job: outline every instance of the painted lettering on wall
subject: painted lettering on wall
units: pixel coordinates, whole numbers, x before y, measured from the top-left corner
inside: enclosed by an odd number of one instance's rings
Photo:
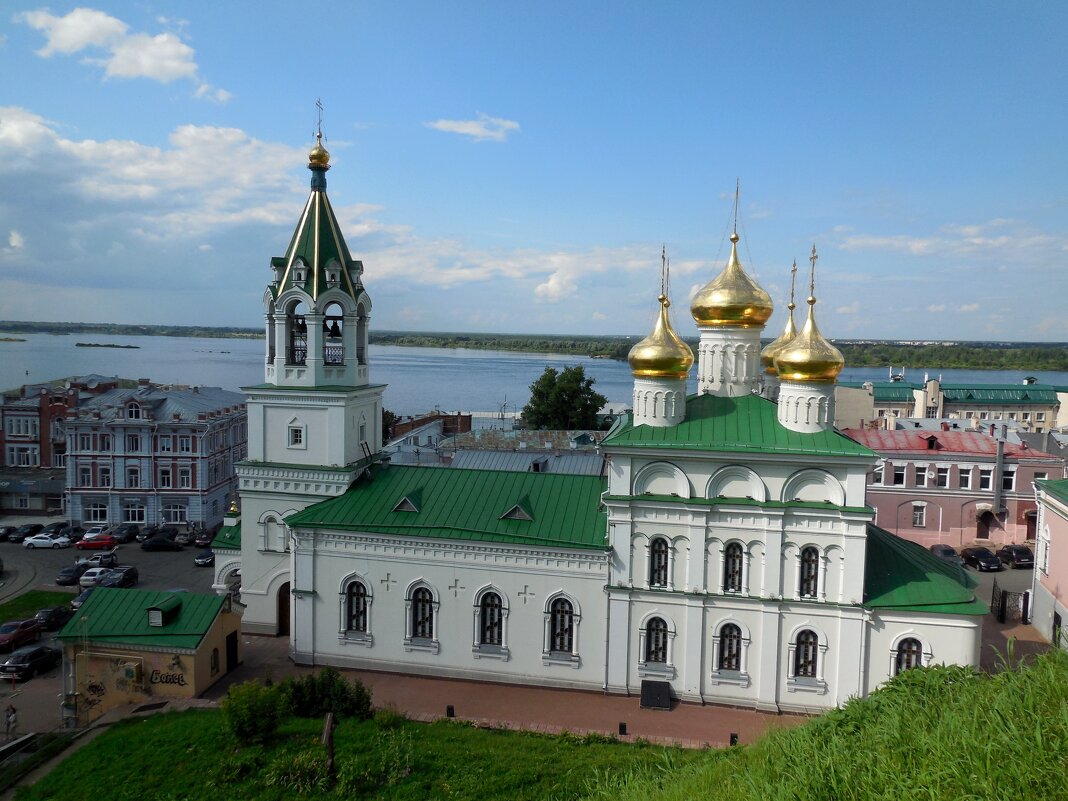
[[[170,684],[186,686],[186,678],[184,673],[174,672],[164,672],[156,669],[151,672],[150,681],[153,684]]]

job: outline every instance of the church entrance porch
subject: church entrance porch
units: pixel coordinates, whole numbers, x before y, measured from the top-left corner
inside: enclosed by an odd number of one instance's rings
[[[288,636],[290,633],[290,605],[291,599],[290,586],[290,582],[286,582],[278,589],[277,600],[277,636]]]

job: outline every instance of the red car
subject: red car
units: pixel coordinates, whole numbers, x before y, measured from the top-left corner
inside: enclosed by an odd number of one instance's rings
[[[9,652],[24,645],[38,641],[41,637],[42,625],[36,618],[18,621],[9,621],[0,625],[0,652]]]
[[[84,550],[87,549],[93,549],[110,550],[115,548],[118,543],[114,536],[107,534],[102,534],[91,537],[87,536],[75,543],[75,548]]]

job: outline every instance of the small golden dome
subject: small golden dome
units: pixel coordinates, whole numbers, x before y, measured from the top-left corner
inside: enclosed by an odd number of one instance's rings
[[[665,294],[658,296],[660,311],[653,332],[647,337],[632,347],[628,355],[628,361],[635,378],[686,378],[694,361],[693,353],[689,346],[675,333],[671,325],[668,312],[670,302]]]
[[[790,300],[788,304],[788,319],[782,334],[761,351],[761,358],[766,374],[771,375],[777,374],[774,362],[775,357],[791,342],[796,335],[796,330],[793,317],[793,312],[796,307],[794,301],[795,283],[797,268],[795,259],[791,271],[791,287]]]
[[[814,307],[816,300],[811,294],[807,300],[809,307],[807,319],[801,331],[773,357],[775,368],[781,380],[803,382],[834,382],[844,367],[845,361],[842,353],[819,333],[814,316]]]
[[[727,265],[719,275],[697,293],[691,305],[691,313],[698,326],[739,326],[744,327],[763,326],[771,316],[774,308],[770,296],[745,273],[738,259],[737,252],[738,236],[736,232],[731,235],[732,248]]]
[[[330,154],[321,143],[322,135],[320,132],[317,136],[317,141],[315,145],[309,152],[309,168],[329,169]]]

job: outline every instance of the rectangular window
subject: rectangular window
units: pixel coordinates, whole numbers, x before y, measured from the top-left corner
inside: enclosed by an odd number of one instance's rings
[[[926,466],[915,466],[915,486],[920,487],[926,487],[926,474],[927,470]]]
[[[1004,470],[1002,477],[1002,489],[1005,491],[1015,491],[1015,470]]]
[[[949,485],[949,467],[938,467],[936,474],[936,486],[942,488],[947,488]]]
[[[78,439],[78,448],[82,451],[87,451],[91,450],[91,435],[88,433],[80,433]]]
[[[1036,471],[1034,475],[1034,480],[1038,481],[1039,480],[1045,480],[1048,474],[1044,471]]]
[[[106,488],[110,488],[112,485],[112,475],[110,467],[99,467],[99,486]]]
[[[881,463],[876,465],[873,471],[872,482],[874,484],[883,484],[883,464]]]
[[[303,433],[304,433],[303,428],[296,426],[289,427],[289,447],[303,447],[304,442]]]
[[[91,486],[91,468],[87,466],[80,466],[78,473],[78,486],[83,487],[87,487]]]
[[[158,442],[158,452],[168,454],[173,452],[173,441],[171,435],[164,435],[159,437]]]
[[[922,505],[913,505],[913,528],[924,528],[926,519],[926,507]]]
[[[1015,412],[1010,412],[1008,415],[1008,419],[1014,422],[1017,418],[1017,413]]]
[[[1022,420],[1025,421],[1029,421],[1031,416],[1029,412],[1023,412],[1022,415]]]
[[[970,467],[961,467],[959,470],[959,489],[971,489],[972,470]]]
[[[168,467],[161,467],[159,471],[159,487],[167,489],[172,488],[172,469]]]
[[[903,486],[905,483],[905,466],[898,466],[894,465],[893,484],[896,486]]]
[[[1043,412],[1036,412],[1035,415],[1035,420],[1039,422],[1041,422],[1045,420],[1045,413]]]
[[[127,488],[135,489],[140,487],[140,471],[138,467],[131,467],[127,469],[127,479],[126,484]]]
[[[981,420],[985,420],[989,419],[989,413],[986,411],[981,411],[979,414],[979,419]]]
[[[178,474],[179,488],[186,489],[191,488],[192,484],[191,479],[191,472],[190,468],[179,468]]]
[[[97,437],[100,445],[99,450],[103,452],[110,452],[112,449],[112,438],[111,434],[101,434]]]
[[[127,452],[136,453],[141,451],[141,438],[139,434],[127,434],[126,443]]]
[[[937,418],[938,414],[938,406],[927,406],[925,410],[925,417],[929,419],[933,419]]]
[[[191,436],[179,436],[179,453],[186,454],[192,453],[191,440]]]
[[[980,469],[979,482],[979,490],[988,490],[992,489],[993,469]]]

